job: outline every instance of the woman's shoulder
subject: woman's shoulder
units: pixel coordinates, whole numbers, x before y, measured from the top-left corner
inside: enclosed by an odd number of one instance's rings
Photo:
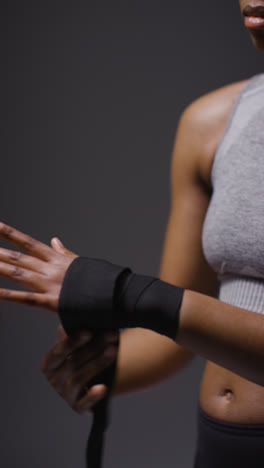
[[[201,136],[205,135],[207,140],[207,130],[213,129],[217,130],[219,128],[219,124],[226,124],[236,100],[239,95],[247,84],[249,80],[243,80],[226,85],[201,96],[189,104],[183,112],[181,118],[183,120],[192,127],[193,131],[197,128]]]
[[[190,157],[193,161],[194,165],[199,168],[200,175],[206,183],[210,183],[210,176],[214,155],[223,135],[232,111],[234,105],[239,95],[247,84],[249,80],[248,79],[229,84],[209,92],[190,103],[183,112],[180,119],[179,126],[180,133],[185,136],[184,140],[189,142],[190,147],[188,152]]]

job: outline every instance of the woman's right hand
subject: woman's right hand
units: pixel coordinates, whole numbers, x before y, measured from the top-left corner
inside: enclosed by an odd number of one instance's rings
[[[51,385],[57,392],[69,405],[73,410],[80,414],[88,414],[96,403],[104,397],[107,391],[107,387],[103,384],[98,384],[90,387],[89,383],[97,376],[102,373],[105,368],[112,364],[117,355],[118,343],[119,336],[117,332],[105,332],[95,337],[90,329],[82,331],[69,339],[61,326],[58,326],[59,336],[56,344],[47,354],[42,361],[41,365],[41,369]]]

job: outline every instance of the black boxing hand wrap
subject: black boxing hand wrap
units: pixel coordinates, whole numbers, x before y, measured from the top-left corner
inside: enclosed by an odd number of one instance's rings
[[[77,257],[71,264],[66,273],[60,293],[58,311],[65,331],[69,335],[80,329],[86,328],[95,330],[112,329],[132,327],[139,327],[148,328],[175,340],[178,328],[179,314],[183,294],[183,290],[154,278],[140,275],[135,275],[129,269],[117,266],[102,260],[97,260],[81,257]],[[109,400],[114,383],[117,363],[117,358],[114,363],[101,374],[94,379],[89,381],[89,387],[98,383],[104,383],[107,387],[107,392],[105,396],[94,408],[94,417],[91,431],[88,441],[86,452],[86,467],[91,468],[101,468],[102,462],[105,431],[109,423]]]
[[[83,328],[98,329],[109,329],[118,328],[118,326],[113,326],[114,320],[113,305],[116,282],[121,274],[127,270],[123,267],[117,266],[103,260],[92,259],[83,257],[77,257],[70,265],[65,275],[60,294],[59,300],[58,311],[65,331],[70,334]]]
[[[120,328],[124,328],[139,327],[149,329],[175,340],[178,328],[179,320],[179,313],[182,301],[183,289],[164,282],[156,278],[140,275],[130,273],[126,273],[127,277],[127,283],[121,290],[117,289],[117,295],[116,320]]]
[[[180,309],[184,290],[155,278],[133,274],[130,269],[111,264],[103,260],[99,260],[82,257],[78,257],[72,262],[65,275],[59,299],[59,314],[63,325],[67,333],[84,328],[101,330],[121,328],[140,327],[149,329],[175,340],[178,328]]]

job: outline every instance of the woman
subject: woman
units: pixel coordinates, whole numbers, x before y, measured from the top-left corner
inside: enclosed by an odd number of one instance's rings
[[[264,286],[263,242],[263,161],[261,157],[263,153],[264,74],[248,80],[231,84],[198,99],[185,110],[179,123],[172,160],[172,203],[161,266],[160,277],[163,281],[184,289],[179,304],[178,326],[175,330],[176,342],[152,331],[139,328],[127,329],[121,335],[114,393],[118,394],[145,388],[174,374],[188,364],[196,353],[209,359],[201,384],[199,434],[195,468],[239,467],[263,467],[264,453],[264,315],[263,294]],[[1,291],[2,299],[40,306],[52,311],[57,311],[66,272],[78,256],[64,249],[58,239],[53,239],[50,248],[7,226],[1,225],[0,234],[25,251],[28,256],[0,249],[1,274],[33,289],[34,293]],[[77,412],[85,413],[105,394],[106,386],[98,385],[86,391],[87,382],[109,365],[116,356],[116,333],[107,333],[94,340],[90,331],[85,331],[71,341],[61,332],[60,340],[43,361],[43,370],[54,387]],[[241,11],[254,45],[259,51],[264,52],[264,1],[251,2],[240,0]],[[214,298],[219,293],[219,300]]]

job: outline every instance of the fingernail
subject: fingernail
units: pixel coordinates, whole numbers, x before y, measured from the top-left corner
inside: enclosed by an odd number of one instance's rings
[[[104,384],[97,384],[92,386],[93,390],[93,391],[97,392],[101,393],[101,395],[105,393],[107,389],[106,385]],[[98,395],[99,397],[98,393],[96,393],[95,396]]]
[[[63,245],[61,241],[60,241],[58,237],[54,237],[55,242],[60,246],[63,247]]]

